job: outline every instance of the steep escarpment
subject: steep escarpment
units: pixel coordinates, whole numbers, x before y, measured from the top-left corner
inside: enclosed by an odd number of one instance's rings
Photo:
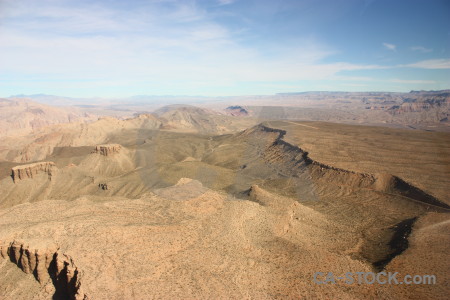
[[[10,243],[3,242],[0,246],[0,253],[3,259],[7,259],[16,264],[24,272],[28,274],[33,274],[38,282],[44,284],[50,277],[48,270],[53,259],[53,257],[57,250],[56,248],[44,249],[30,249],[30,246],[18,241],[14,241]]]
[[[116,153],[119,153],[121,148],[121,145],[117,144],[105,144],[103,145],[97,145],[94,150],[93,152],[105,156],[110,156]]]
[[[28,178],[32,178],[36,175],[40,173],[44,173],[48,175],[49,180],[51,180],[52,175],[52,171],[56,168],[54,163],[52,162],[37,162],[39,163],[35,163],[17,166],[12,168],[11,171],[11,176],[14,182]]]
[[[448,123],[448,119],[450,112],[450,95],[449,91],[442,91],[438,92],[411,92],[404,98],[401,104],[392,106],[386,111],[400,120],[406,121],[410,124],[417,124],[422,122],[431,123],[436,123],[443,122]]]
[[[248,139],[250,143],[259,148],[258,154],[268,165],[273,167],[281,176],[288,177],[297,177],[302,173],[307,172],[312,180],[319,181],[328,184],[348,186],[355,188],[369,189],[380,192],[402,196],[424,204],[446,209],[450,209],[450,206],[422,190],[408,183],[399,177],[389,174],[375,174],[361,173],[334,167],[311,159],[306,151],[285,141],[283,138],[286,134],[286,130],[275,129],[261,124],[242,133],[245,135],[253,137]]]
[[[294,198],[300,203],[304,203],[314,210],[321,213],[331,220],[350,226],[362,235],[346,252],[353,257],[369,262],[377,270],[384,267],[395,257],[402,254],[408,247],[406,230],[401,231],[403,223],[409,225],[406,229],[411,230],[408,222],[417,218],[429,211],[449,211],[448,205],[431,195],[396,176],[390,174],[364,173],[337,168],[317,161],[309,157],[306,151],[285,141],[286,131],[263,125],[259,125],[239,134],[238,140],[244,138],[249,145],[246,152],[256,149],[245,161],[245,166],[242,170],[240,180],[244,180],[247,173],[256,176],[263,173],[271,176],[264,178],[260,176],[258,185],[272,192]],[[262,204],[267,205],[255,196],[255,186],[244,192],[245,198]],[[268,166],[272,171],[267,173],[262,166]],[[387,206],[390,210],[389,214],[385,212]]]
[[[85,300],[90,299],[83,291],[81,284],[81,274],[71,257],[60,252],[56,246],[52,246],[45,249],[36,249],[23,242],[15,241],[8,243],[4,242],[0,242],[0,254],[3,259],[8,259],[19,267],[25,274],[32,274],[41,285],[46,284],[49,279],[52,281],[55,291],[52,299],[62,299]]]
[[[450,91],[441,91],[439,92],[424,92],[420,93],[412,92],[406,97],[403,100],[403,104],[396,106],[392,106],[388,111],[393,114],[400,114],[410,112],[421,112],[430,110],[435,109],[441,109],[448,112],[448,110],[450,107]]]

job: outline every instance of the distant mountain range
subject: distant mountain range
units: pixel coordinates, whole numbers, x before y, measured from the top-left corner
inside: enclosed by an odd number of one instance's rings
[[[329,92],[325,91],[290,93],[281,93],[274,95],[219,97],[189,96],[158,96],[140,95],[122,98],[75,98],[41,94],[29,95],[19,95],[8,98],[4,101],[22,101],[39,105],[57,106],[63,109],[70,108],[72,113],[71,120],[82,117],[86,114],[98,116],[113,116],[119,118],[129,118],[144,113],[151,113],[169,105],[171,110],[179,103],[183,106],[192,105],[206,109],[209,115],[214,111],[236,117],[248,116],[263,119],[275,119],[306,120],[338,122],[413,128],[431,130],[450,130],[449,122],[450,106],[450,89],[440,91],[412,91],[408,93],[388,92]],[[9,129],[17,127],[22,128],[27,126],[32,128],[46,124],[55,124],[52,120],[60,118],[49,115],[40,119],[37,115],[35,121],[28,110],[28,117],[23,119],[31,118],[28,123],[33,125],[22,125],[5,126]],[[8,111],[3,106],[3,114],[10,115]],[[185,114],[186,112],[179,111],[175,114]],[[182,119],[186,117],[177,116]],[[15,116],[16,112],[10,116]],[[62,118],[67,121],[67,117]]]

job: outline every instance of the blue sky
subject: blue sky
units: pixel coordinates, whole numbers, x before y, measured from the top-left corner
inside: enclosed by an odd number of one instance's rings
[[[270,94],[281,92],[321,91],[400,91],[450,89],[450,1],[424,0],[298,0],[294,1],[234,0],[201,1],[187,0],[142,0],[128,1],[108,0],[98,1],[72,0],[0,0],[0,96],[43,93],[77,97],[122,97],[134,95],[195,95],[218,96]]]

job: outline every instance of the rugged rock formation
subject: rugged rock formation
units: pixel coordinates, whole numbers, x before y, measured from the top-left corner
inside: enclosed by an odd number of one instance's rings
[[[40,249],[34,249],[22,242],[16,241],[9,243],[0,242],[0,256],[5,259],[8,259],[15,264],[24,272],[28,274],[33,274],[36,279],[39,283],[44,284],[51,279],[55,288],[55,296],[62,299],[87,300],[88,296],[82,291],[80,279],[80,272],[70,256],[64,254],[59,251],[57,246],[53,246],[49,247],[44,250]]]
[[[427,111],[436,108],[448,109],[450,102],[450,97],[440,97],[434,96],[427,98],[417,98],[419,99],[409,98],[405,99],[401,105],[395,105],[390,108],[389,111],[392,114],[399,114],[407,112],[418,112]]]
[[[450,111],[450,92],[446,91],[440,92],[419,92],[417,93],[413,92],[408,95],[401,104],[394,105],[387,109],[387,112],[394,116],[415,116],[415,118],[411,119],[409,123],[418,123],[419,121],[423,121],[431,123],[436,122],[445,122],[445,119],[448,118]]]
[[[376,174],[360,173],[338,168],[313,160],[308,156],[308,152],[287,142],[283,139],[287,131],[271,128],[263,125],[259,125],[242,133],[258,136],[271,133],[274,137],[274,143],[258,146],[266,149],[258,151],[266,163],[275,169],[281,175],[287,177],[295,177],[307,171],[314,180],[319,180],[330,184],[350,186],[357,188],[369,189],[384,193],[396,195],[408,198],[426,205],[430,205],[448,210],[450,206],[435,197],[408,183],[396,176],[389,174]],[[262,138],[254,138],[250,140],[261,142]]]
[[[13,241],[12,243],[0,245],[0,253],[3,258],[8,259],[12,262],[19,266],[23,272],[29,274],[33,274],[38,282],[42,284],[46,282],[49,278],[49,274],[48,270],[53,259],[54,254],[57,250],[56,247],[43,250],[35,249],[30,249],[29,246],[17,241]]]
[[[94,151],[94,153],[98,153],[98,154],[106,156],[110,156],[114,154],[115,153],[119,153],[122,146],[118,144],[105,144],[103,145],[97,145]]]
[[[98,187],[103,190],[108,190],[108,186],[107,183],[100,183],[99,182]]]
[[[249,114],[249,112],[244,108],[240,106],[230,106],[225,109],[226,113],[232,116],[248,116]]]
[[[52,172],[56,165],[52,162],[37,162],[39,163],[35,163],[17,166],[12,168],[11,171],[11,176],[14,182],[27,178],[33,178],[36,174],[40,173],[44,173],[48,174],[49,180],[51,180]]]

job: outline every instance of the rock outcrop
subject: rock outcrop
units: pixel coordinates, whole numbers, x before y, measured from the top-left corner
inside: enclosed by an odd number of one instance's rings
[[[94,151],[92,152],[102,155],[106,156],[110,156],[116,153],[119,153],[122,146],[118,144],[106,144],[102,145],[98,145],[96,146]]]
[[[249,112],[244,108],[240,106],[236,105],[237,106],[230,106],[225,109],[225,111],[228,115],[235,116],[248,116],[249,114]]]
[[[11,171],[11,176],[14,182],[16,182],[20,180],[28,178],[32,178],[37,174],[41,173],[45,173],[49,175],[48,176],[49,180],[51,180],[52,172],[56,167],[55,167],[55,163],[51,162],[37,162],[39,163],[35,163],[17,166],[12,168]]]
[[[25,274],[33,274],[36,279],[40,284],[45,284],[50,278],[55,288],[55,295],[63,299],[86,300],[90,298],[82,291],[80,279],[80,272],[70,256],[61,253],[56,245],[46,248],[45,250],[32,248],[28,245],[22,242],[16,241],[9,243],[4,243],[0,242],[0,256],[5,259],[8,259],[19,267]]]
[[[108,186],[107,183],[100,183],[99,182],[98,187],[103,190],[108,190]]]

